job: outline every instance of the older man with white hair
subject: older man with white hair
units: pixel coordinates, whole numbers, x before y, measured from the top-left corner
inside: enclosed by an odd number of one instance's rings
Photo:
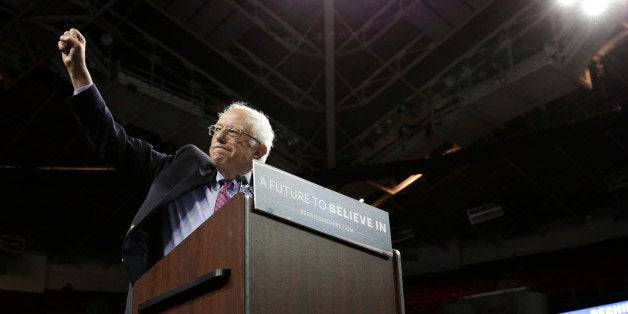
[[[239,183],[235,176],[243,175],[250,183],[253,160],[265,161],[272,147],[274,134],[268,118],[262,113],[242,103],[234,103],[221,113],[217,122],[208,128],[212,143],[207,154],[194,145],[182,146],[173,156],[156,151],[151,144],[127,135],[123,127],[115,122],[103,99],[93,83],[85,61],[86,39],[77,29],[70,29],[60,36],[58,47],[75,89],[74,94],[68,101],[83,130],[96,150],[119,171],[128,174],[149,188],[146,198],[133,219],[122,244],[122,261],[128,272],[130,281],[126,313],[131,311],[132,286],[144,273],[188,236],[239,190]]]

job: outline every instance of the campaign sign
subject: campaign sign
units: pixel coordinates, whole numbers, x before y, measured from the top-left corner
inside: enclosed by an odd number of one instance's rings
[[[269,214],[315,230],[339,239],[355,244],[387,256],[392,256],[392,250],[391,233],[388,213],[384,211],[313,183],[263,163],[254,161],[253,174],[254,200],[255,208]]]
[[[620,301],[622,302],[611,303],[613,304],[600,305],[584,309],[560,313],[562,314],[607,314],[624,313],[628,313],[628,301]]]

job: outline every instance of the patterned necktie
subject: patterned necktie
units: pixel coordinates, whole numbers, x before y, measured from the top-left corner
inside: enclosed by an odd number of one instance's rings
[[[228,190],[235,184],[230,180],[224,180],[224,179],[219,181],[221,188],[217,196],[217,197],[214,209],[214,213],[217,211],[229,200],[230,196],[228,192]]]

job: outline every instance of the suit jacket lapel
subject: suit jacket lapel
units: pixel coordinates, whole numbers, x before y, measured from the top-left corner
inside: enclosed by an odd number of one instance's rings
[[[210,183],[216,177],[216,171],[209,161],[189,163],[185,162],[181,165],[171,165],[167,171],[175,171],[188,172],[182,176],[177,176],[179,180],[168,180],[168,174],[163,175],[166,178],[157,178],[154,184],[158,182],[163,185],[162,192],[150,191],[147,198],[138,211],[127,234],[136,226],[140,224],[149,217],[154,215],[159,209],[183,194],[199,186]]]
[[[153,209],[159,208],[172,201],[183,194],[199,186],[210,183],[216,176],[216,171],[204,172],[208,165],[202,165],[198,167],[191,168],[187,176],[178,182],[172,187],[168,193],[164,194],[162,199],[157,202]]]

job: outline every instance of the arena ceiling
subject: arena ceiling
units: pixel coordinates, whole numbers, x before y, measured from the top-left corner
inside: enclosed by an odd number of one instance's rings
[[[71,26],[80,29],[88,39],[88,66],[116,118],[132,135],[145,139],[167,153],[188,142],[206,149],[209,144],[206,128],[227,103],[237,100],[247,101],[270,115],[278,137],[268,163],[390,212],[395,248],[436,247],[446,251],[454,238],[458,244],[481,243],[499,248],[518,239],[548,239],[554,230],[563,228],[586,237],[578,228],[603,228],[616,231],[590,238],[600,240],[623,235],[628,187],[628,130],[625,110],[628,84],[628,31],[626,1],[615,1],[613,9],[598,17],[586,17],[575,8],[560,7],[551,0],[402,0],[324,1],[264,0],[0,1],[1,142],[0,162],[4,199],[0,249],[12,252],[42,250],[56,258],[79,255],[117,260],[120,240],[144,192],[118,174],[92,151],[64,102],[72,91],[55,45],[59,35]],[[575,246],[581,242],[572,239],[561,246]]]

